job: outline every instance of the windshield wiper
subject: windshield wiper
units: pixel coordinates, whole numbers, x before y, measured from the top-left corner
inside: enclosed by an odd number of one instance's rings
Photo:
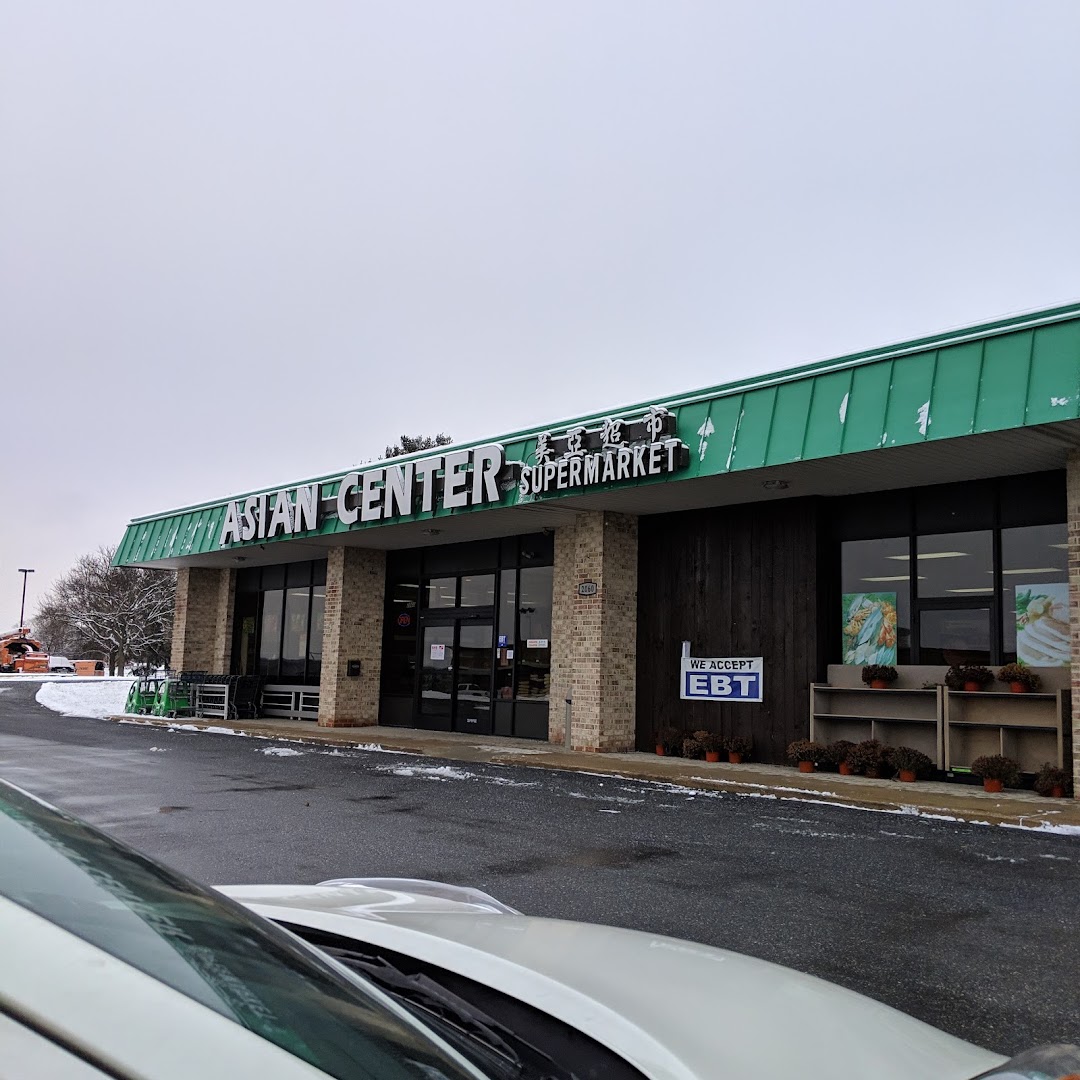
[[[320,945],[320,949],[387,992],[420,1019],[432,1025],[459,1050],[480,1066],[490,1070],[494,1068],[507,1080],[575,1080],[574,1074],[563,1069],[546,1054],[520,1037],[477,1007],[444,987],[423,972],[409,974],[396,967],[383,957],[336,946]]]

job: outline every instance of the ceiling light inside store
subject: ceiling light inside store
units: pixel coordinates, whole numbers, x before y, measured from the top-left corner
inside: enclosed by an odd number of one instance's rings
[[[1002,575],[1023,575],[1053,573],[1060,574],[1064,572],[1062,569],[1053,567],[1045,567],[1041,568],[1013,569],[1002,570]],[[989,574],[993,571],[987,571]]]
[[[991,587],[973,587],[971,588],[955,588],[946,590],[950,593],[955,594],[978,594],[993,593],[994,589]]]
[[[1054,544],[1050,544],[1049,547],[1063,550],[1067,550],[1069,546],[1068,543],[1056,543]]]
[[[910,575],[906,574],[901,575],[877,576],[864,577],[859,580],[866,582],[878,583],[885,582],[892,582],[905,581],[909,580]],[[925,580],[925,577],[919,576],[916,580]]]
[[[967,557],[969,553],[957,551],[943,551],[941,552],[927,552],[918,554],[916,558],[920,560],[927,559],[939,559],[946,558]],[[891,555],[886,557],[895,561],[910,561],[910,556],[906,554],[901,555]]]

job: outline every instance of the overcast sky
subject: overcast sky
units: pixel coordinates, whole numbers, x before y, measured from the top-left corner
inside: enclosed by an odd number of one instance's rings
[[[763,372],[1080,297],[1080,64],[1080,3],[989,0],[760,2],[365,2],[0,0],[0,399],[4,452],[0,469],[0,629],[17,623],[21,567],[35,567],[28,607],[82,551],[119,540],[129,517],[336,470],[375,455],[404,431],[478,437]]]

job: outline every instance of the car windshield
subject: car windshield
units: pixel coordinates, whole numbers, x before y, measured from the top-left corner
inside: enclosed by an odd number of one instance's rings
[[[236,1022],[336,1078],[399,1080],[476,1077],[428,1037],[423,1029],[386,1006],[383,1001],[289,935],[217,893],[196,884],[84,824],[0,782],[0,894]]]

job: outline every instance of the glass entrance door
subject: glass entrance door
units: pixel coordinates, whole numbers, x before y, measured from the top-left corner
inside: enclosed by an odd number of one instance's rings
[[[492,700],[493,627],[491,623],[463,622],[458,623],[457,665],[455,671],[454,730],[489,735],[492,731]]]
[[[452,623],[444,625],[429,625],[424,627],[422,645],[419,706],[423,727],[439,730],[451,730],[454,681],[456,624]]]
[[[423,626],[419,703],[420,722],[423,727],[438,730],[451,730],[489,735],[493,729],[492,699],[493,623],[454,619],[441,624]]]

